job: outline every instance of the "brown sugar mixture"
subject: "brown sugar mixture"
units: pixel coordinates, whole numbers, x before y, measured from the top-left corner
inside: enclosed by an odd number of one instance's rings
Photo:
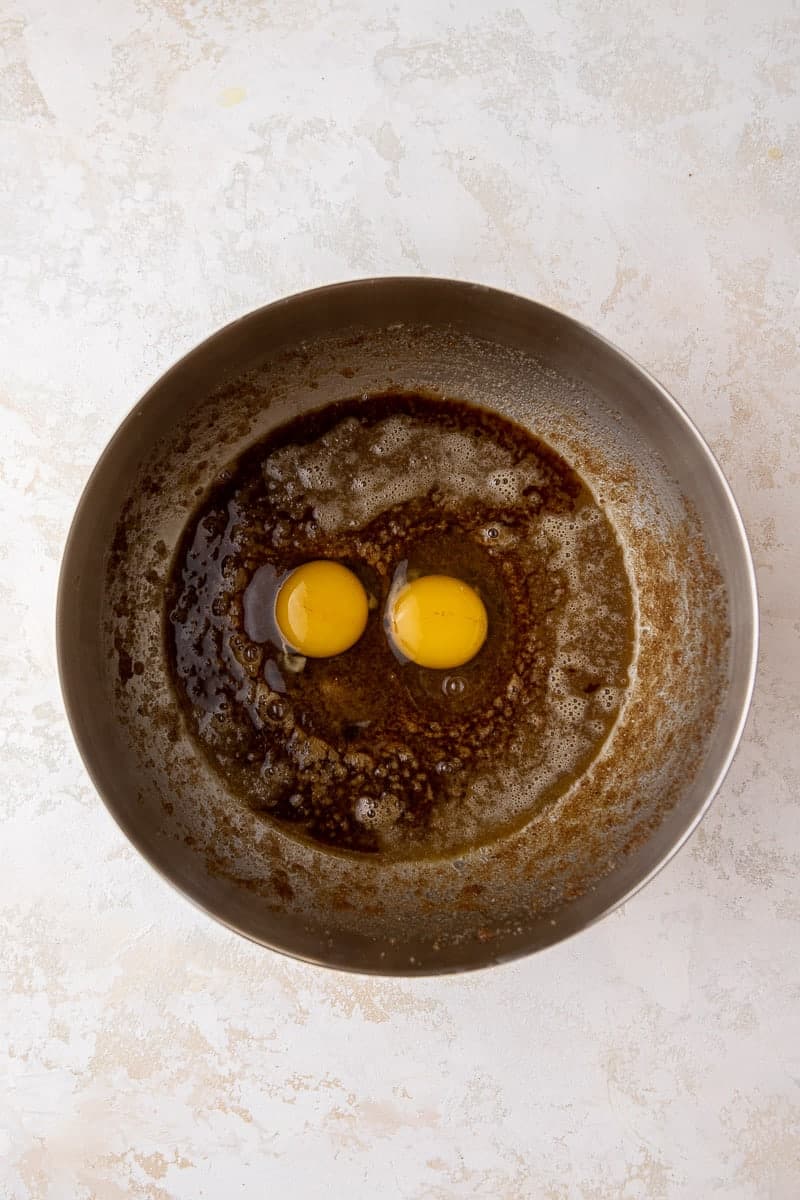
[[[612,526],[583,481],[560,456],[522,428],[491,412],[459,402],[391,393],[343,402],[290,422],[253,447],[220,476],[190,522],[174,562],[167,597],[166,637],[174,682],[193,734],[230,789],[260,815],[332,849],[400,858],[449,854],[500,837],[559,796],[588,768],[610,733],[628,685],[634,638],[633,604],[623,554]],[[400,660],[388,640],[382,616],[398,569],[409,579],[436,573],[462,580],[478,592],[488,615],[488,635],[476,657],[452,671],[433,669]],[[371,608],[364,635],[349,649],[330,658],[304,658],[285,649],[274,620],[276,588],[289,571],[320,558],[345,564],[362,582]]]

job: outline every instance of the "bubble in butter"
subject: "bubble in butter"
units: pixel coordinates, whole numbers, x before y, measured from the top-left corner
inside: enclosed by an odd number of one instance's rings
[[[368,600],[363,586],[355,574],[340,563],[327,560],[318,560],[306,563],[294,570],[283,583],[276,599],[275,618],[281,634],[292,649],[304,656],[316,658],[330,657],[344,652],[356,643],[364,632],[368,615]]]
[[[404,584],[389,600],[386,617],[386,630],[394,646],[401,656],[423,667],[446,669],[462,666],[476,655],[485,641],[488,625],[486,609],[478,593],[463,581],[444,575],[426,575]]]

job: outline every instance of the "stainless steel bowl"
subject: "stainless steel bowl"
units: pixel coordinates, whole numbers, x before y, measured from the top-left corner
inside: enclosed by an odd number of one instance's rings
[[[726,773],[743,728],[754,682],[757,642],[757,602],[752,563],[742,522],[727,483],[704,441],[678,404],[647,372],[584,325],[539,304],[479,285],[425,278],[377,278],[309,291],[264,307],[220,330],[168,371],[135,407],[106,448],[86,487],[69,534],[60,579],[57,622],[60,677],[74,736],[98,791],[128,837],[161,874],[218,921],[268,947],[331,967],[391,974],[426,974],[482,967],[538,950],[583,929],[627,899],[670,859],[698,824]],[[392,387],[427,389],[490,407],[530,428],[567,458],[601,498],[623,544],[636,596],[638,637],[633,684],[614,733],[594,765],[558,803],[491,847],[437,861],[390,863],[315,849],[256,817],[230,795],[191,741],[171,689],[164,651],[163,592],[171,558],[198,496],[242,449],[286,419],[336,400]]]

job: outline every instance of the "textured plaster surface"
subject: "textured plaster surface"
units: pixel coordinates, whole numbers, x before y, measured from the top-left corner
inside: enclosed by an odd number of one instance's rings
[[[248,0],[3,0],[0,4],[0,346],[0,817],[0,1196],[14,1200],[189,1200],[246,1197],[543,1200],[794,1200],[800,1193],[800,851],[797,592],[800,575],[800,270],[800,9],[792,0],[514,3]],[[643,893],[591,931],[534,959],[476,976],[404,983],[344,977],[278,958],[213,925],[158,879],[130,848],[98,800],[72,746],[54,673],[53,608],[59,558],[72,511],[97,454],[132,403],[168,364],[218,325],[287,291],[370,273],[429,273],[482,280],[548,301],[593,325],[654,370],[704,430],[732,482],[752,538],[764,613],[760,684],[743,744],[714,808],[686,849]]]

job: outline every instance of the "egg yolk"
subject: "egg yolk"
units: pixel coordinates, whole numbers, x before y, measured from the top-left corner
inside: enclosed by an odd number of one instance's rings
[[[475,656],[485,641],[488,625],[486,610],[476,591],[462,581],[443,575],[427,575],[405,584],[390,603],[386,626],[394,643],[403,656],[424,667],[444,669],[463,665]]]
[[[339,563],[326,560],[319,560],[304,564],[292,572],[281,586],[276,599],[275,616],[279,630],[291,648],[301,655],[317,658],[334,656],[347,650],[361,637],[367,623],[368,601],[364,588],[354,573]]]

